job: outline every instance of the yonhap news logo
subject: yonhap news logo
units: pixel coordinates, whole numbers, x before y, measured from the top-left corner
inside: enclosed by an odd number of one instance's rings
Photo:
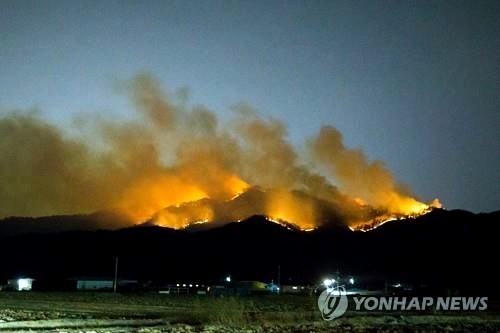
[[[372,296],[352,296],[355,311],[426,311],[430,310],[441,311],[485,311],[488,307],[488,297],[461,297],[457,296],[449,297],[414,297],[382,296],[378,297]],[[327,288],[318,296],[318,307],[324,320],[332,320],[341,316],[346,312],[349,302],[345,288],[341,287],[335,288]]]
[[[343,286],[337,286],[339,287],[325,289],[318,297],[318,306],[324,320],[332,320],[343,315],[346,311],[348,306],[348,302],[346,290]]]

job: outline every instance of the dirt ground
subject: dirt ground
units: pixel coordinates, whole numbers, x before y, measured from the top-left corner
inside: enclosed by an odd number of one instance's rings
[[[500,313],[496,308],[486,312],[474,312],[458,314],[429,313],[419,314],[395,313],[348,313],[331,321],[324,321],[315,307],[314,298],[260,298],[245,300],[214,302],[201,299],[160,295],[127,295],[43,293],[2,293],[0,295],[0,332],[26,332],[109,333],[186,332],[276,333],[289,332],[457,332],[500,332]]]

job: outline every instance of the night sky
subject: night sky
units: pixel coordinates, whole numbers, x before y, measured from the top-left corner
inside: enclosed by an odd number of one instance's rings
[[[428,202],[437,197],[446,209],[463,209],[475,212],[491,212],[500,208],[500,1],[336,1],[47,1],[0,1],[0,117],[12,112],[35,109],[47,120],[62,127],[68,126],[76,114],[97,113],[119,119],[128,117],[132,106],[120,92],[119,83],[143,72],[156,76],[166,91],[188,91],[190,103],[204,105],[222,119],[229,119],[232,105],[247,102],[263,116],[279,120],[286,126],[288,140],[298,148],[324,126],[331,125],[341,131],[346,147],[363,150],[369,160],[382,160],[398,181],[407,185],[418,199]]]

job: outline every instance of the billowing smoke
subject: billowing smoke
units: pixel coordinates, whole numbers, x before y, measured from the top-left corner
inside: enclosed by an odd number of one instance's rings
[[[369,162],[363,152],[344,147],[340,132],[331,126],[322,127],[317,136],[308,142],[308,153],[303,157],[288,140],[286,127],[277,119],[262,119],[250,106],[242,104],[233,107],[233,118],[223,125],[213,112],[202,106],[188,107],[184,99],[177,101],[166,94],[154,77],[141,73],[125,85],[137,111],[132,120],[107,119],[100,117],[74,119],[79,131],[60,128],[43,119],[36,111],[14,111],[0,118],[0,216],[37,216],[112,211],[126,217],[132,224],[152,219],[161,224],[178,228],[197,221],[235,221],[256,213],[295,223],[304,228],[313,227],[332,219],[346,223],[356,223],[384,214],[411,214],[429,207],[410,196],[380,162]]]
[[[389,212],[399,214],[418,213],[426,209],[427,205],[411,197],[407,187],[397,183],[390,171],[384,165],[381,161],[369,162],[364,153],[358,149],[349,149],[344,146],[341,133],[332,126],[325,126],[321,130],[317,137],[312,140],[310,144],[312,154],[315,162],[325,167],[329,174],[331,175],[338,181],[339,185],[346,194],[356,197],[372,206],[380,208]],[[438,202],[434,202],[433,206],[439,206]]]

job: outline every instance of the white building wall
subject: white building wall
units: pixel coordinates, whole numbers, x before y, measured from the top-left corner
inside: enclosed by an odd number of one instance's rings
[[[17,278],[19,279],[14,279],[8,280],[8,286],[15,290],[20,291],[27,291],[32,290],[32,286],[34,279],[30,278]]]
[[[113,281],[109,280],[78,280],[77,283],[77,290],[93,290],[112,289],[113,287]]]

